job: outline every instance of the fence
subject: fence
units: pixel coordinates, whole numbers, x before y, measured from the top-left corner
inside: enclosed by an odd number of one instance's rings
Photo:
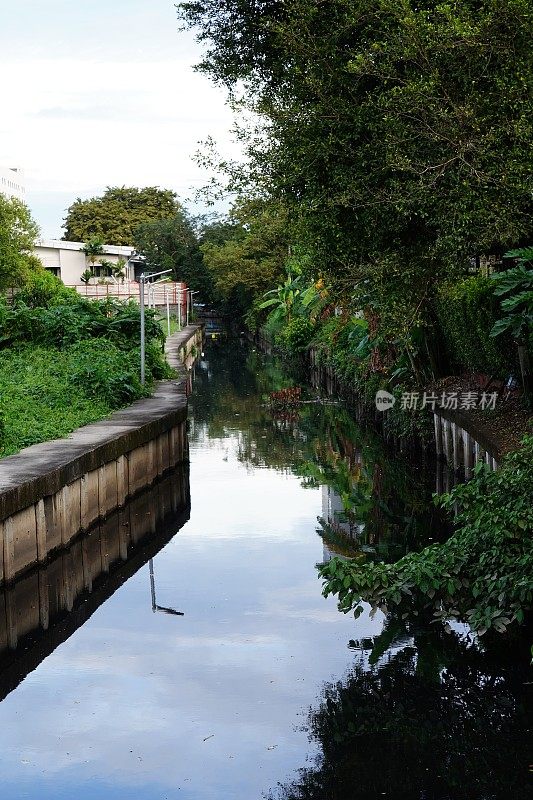
[[[82,284],[70,285],[81,295],[93,299],[103,299],[111,297],[123,300],[132,299],[140,303],[140,285],[137,281],[126,280],[122,283],[88,284]],[[179,282],[165,282],[157,283],[146,283],[145,292],[145,304],[150,306],[164,306],[168,303],[175,306],[181,302],[182,314],[186,314],[187,296],[187,288],[185,283]]]

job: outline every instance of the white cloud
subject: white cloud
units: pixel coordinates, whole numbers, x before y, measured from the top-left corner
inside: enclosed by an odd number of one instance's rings
[[[107,185],[157,185],[174,189],[184,200],[212,177],[192,161],[199,142],[212,135],[226,155],[237,156],[239,151],[230,138],[232,115],[225,103],[225,93],[192,68],[201,55],[190,34],[178,33],[173,5],[160,0],[113,5],[113,14],[98,1],[91,14],[57,0],[39,17],[39,6],[29,0],[21,0],[16,9],[2,12],[3,29],[0,33],[4,76],[11,76],[2,83],[3,114],[0,123],[0,164],[21,167],[26,173],[28,199],[47,235],[58,235],[64,208],[77,196],[90,196],[102,192]],[[32,17],[25,28],[24,16]]]

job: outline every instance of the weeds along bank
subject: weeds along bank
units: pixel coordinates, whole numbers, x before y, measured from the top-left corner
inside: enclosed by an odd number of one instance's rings
[[[426,315],[431,325],[417,336],[411,329],[408,342],[380,325],[379,315],[366,309],[358,313],[334,302],[323,282],[305,284],[303,277],[289,275],[287,281],[265,296],[248,317],[252,326],[290,365],[299,362],[308,375],[313,364],[327,369],[345,390],[361,398],[365,407],[376,414],[375,397],[379,390],[389,392],[397,401],[385,414],[387,430],[399,436],[430,442],[433,434],[432,404],[420,402],[411,408],[401,401],[406,397],[427,398],[456,397],[459,409],[464,395],[470,395],[475,406],[469,410],[474,422],[497,435],[505,456],[496,472],[481,464],[475,469],[473,479],[436,500],[449,514],[455,528],[447,542],[435,544],[390,563],[336,557],[320,569],[325,594],[337,595],[340,610],[360,615],[364,601],[397,619],[426,619],[449,627],[450,619],[465,622],[480,635],[509,632],[530,621],[533,607],[533,506],[533,439],[526,384],[522,382],[519,346],[531,347],[531,292],[531,271],[520,264],[489,278],[476,274],[440,283]],[[514,388],[505,400],[504,386],[511,375]],[[482,396],[495,398],[483,409]]]
[[[383,415],[384,428],[393,435],[432,445],[433,422],[431,410],[468,411],[474,425],[494,436],[500,453],[515,449],[524,433],[531,429],[531,374],[533,271],[530,267],[533,250],[528,248],[507,269],[490,277],[479,274],[465,275],[441,282],[437,285],[424,310],[424,321],[414,326],[412,319],[396,314],[395,324],[390,323],[394,300],[383,297],[381,310],[359,302],[350,296],[340,297],[321,280],[316,281],[290,270],[285,281],[253,305],[247,316],[249,326],[289,362],[324,371],[337,382],[342,391],[375,414],[377,391],[388,392],[393,403]]]
[[[139,379],[140,347],[140,308],[134,303],[124,303],[112,300],[94,302],[82,298],[48,273],[36,272],[8,305],[4,299],[0,303],[0,456],[6,456],[32,444],[65,436],[82,425],[101,419],[113,411],[149,394],[155,381],[173,375],[162,353],[164,336],[153,312],[146,312],[147,351],[146,356],[146,385],[142,386]]]

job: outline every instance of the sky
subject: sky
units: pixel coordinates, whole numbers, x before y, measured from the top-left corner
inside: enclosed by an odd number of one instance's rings
[[[0,59],[2,74],[0,125],[0,166],[24,169],[28,203],[44,237],[60,238],[66,209],[78,197],[85,198],[101,194],[107,186],[158,186],[173,189],[191,210],[201,210],[194,198],[195,190],[206,184],[211,176],[192,160],[200,141],[213,136],[223,154],[235,156],[238,152],[231,139],[232,114],[225,104],[225,92],[192,70],[202,53],[191,32],[180,32],[173,0],[92,0],[84,3],[71,0],[0,0]]]

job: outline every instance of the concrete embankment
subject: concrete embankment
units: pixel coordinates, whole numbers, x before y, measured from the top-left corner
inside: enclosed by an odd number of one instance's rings
[[[53,552],[66,547],[81,533],[125,504],[127,500],[154,482],[168,470],[189,458],[186,428],[187,412],[187,392],[184,365],[202,343],[202,329],[198,326],[190,326],[183,331],[168,338],[166,351],[169,364],[183,373],[178,380],[161,382],[151,397],[141,400],[101,421],[76,430],[68,438],[35,445],[0,461],[0,583],[9,582],[35,565],[46,561]]]
[[[427,440],[423,440],[413,434],[404,438],[389,435],[386,425],[386,415],[351,387],[341,381],[332,367],[321,363],[316,348],[310,348],[305,356],[309,372],[309,383],[329,395],[337,395],[348,401],[356,419],[368,422],[397,448],[402,449],[406,446],[410,446],[434,458],[438,467],[443,465],[450,474],[444,471],[441,477],[437,474],[437,493],[450,490],[453,486],[456,478],[461,480],[472,476],[474,466],[479,463],[485,463],[493,470],[497,469],[501,458],[501,452],[494,438],[476,425],[474,420],[466,413],[437,410],[433,411],[433,436]],[[253,340],[262,351],[268,354],[273,353],[273,344],[262,332],[258,332]]]
[[[184,464],[170,471],[152,487],[145,490],[73,541],[68,547],[60,549],[43,564],[39,564],[22,575],[15,581],[0,588],[0,701],[8,694],[60,644],[89,619],[95,610],[165,545],[188,520],[190,505],[188,465]],[[149,599],[149,588],[147,584],[147,603]]]

